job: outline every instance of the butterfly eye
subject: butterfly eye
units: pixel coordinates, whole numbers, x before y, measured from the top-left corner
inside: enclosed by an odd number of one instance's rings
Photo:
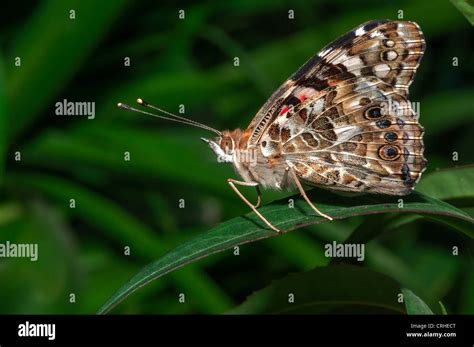
[[[228,153],[229,152],[233,150],[233,147],[231,139],[227,138],[224,138],[222,142],[221,147],[224,151]]]

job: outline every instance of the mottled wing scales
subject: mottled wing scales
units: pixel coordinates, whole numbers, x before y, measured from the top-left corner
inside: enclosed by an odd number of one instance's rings
[[[263,133],[280,114],[312,97],[327,88],[344,80],[359,76],[375,76],[394,87],[396,91],[406,96],[411,82],[421,59],[425,45],[421,31],[416,23],[401,21],[378,20],[365,23],[344,35],[324,48],[316,55],[309,60],[278,89],[261,108],[248,127],[250,133],[249,144],[253,145],[260,141]]]
[[[418,180],[425,166],[422,137],[424,129],[418,124],[417,117],[405,97],[397,93],[392,86],[375,77],[358,77],[341,82],[336,86],[328,88],[315,98],[304,101],[284,114],[278,116],[263,135],[260,144],[262,152],[267,157],[282,156],[303,180],[309,183],[346,191],[364,191],[400,195],[407,194]]]
[[[279,88],[261,109],[248,128],[250,146],[258,146],[270,164],[283,161],[293,168],[298,177],[307,183],[344,191],[358,192],[362,191],[395,195],[403,195],[409,193],[421,176],[426,164],[423,154],[423,129],[407,98],[409,87],[422,57],[425,46],[423,35],[417,24],[412,22],[379,20],[365,23],[333,42],[308,61]]]
[[[393,21],[382,24],[366,32],[355,40],[349,50],[338,53],[334,51],[335,58],[326,57],[334,66],[340,66],[344,74],[352,74],[356,76],[363,76],[372,75],[393,86],[397,92],[405,96],[408,96],[408,87],[412,82],[425,48],[425,43],[423,35],[417,24],[410,22]],[[327,76],[330,79],[335,77]]]

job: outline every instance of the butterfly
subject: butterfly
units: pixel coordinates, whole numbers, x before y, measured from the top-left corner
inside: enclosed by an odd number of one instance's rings
[[[303,184],[352,193],[374,193],[399,196],[409,194],[421,177],[427,162],[423,155],[424,148],[423,139],[424,130],[408,99],[408,89],[413,80],[425,49],[425,39],[417,23],[406,21],[374,20],[365,23],[350,31],[328,45],[304,64],[276,90],[258,112],[245,130],[240,129],[219,131],[201,123],[170,113],[139,99],[138,103],[167,115],[160,115],[136,109],[120,102],[119,107],[202,128],[214,132],[218,137],[211,139],[201,138],[218,157],[219,161],[232,163],[242,180],[228,178],[228,183],[235,192],[258,216],[267,226],[278,233],[282,232],[268,221],[258,210],[261,203],[260,187],[279,190],[297,188],[310,207],[322,217],[332,220],[330,216],[320,211],[306,195]],[[238,186],[256,187],[257,201],[254,205],[239,191]]]

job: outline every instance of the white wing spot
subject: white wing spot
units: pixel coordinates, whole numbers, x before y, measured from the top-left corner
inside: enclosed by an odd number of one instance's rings
[[[359,56],[355,56],[345,60],[346,61],[342,60],[341,61],[346,67],[350,72],[353,67],[357,67],[356,68],[364,65],[362,61]]]
[[[392,47],[396,44],[395,43],[394,41],[389,39],[389,40],[386,41],[385,44],[387,47]]]
[[[311,113],[319,114],[323,111],[324,105],[324,98],[318,98],[312,105],[312,111]]]
[[[364,28],[365,27],[360,27],[355,31],[355,35],[357,36],[361,36],[365,34],[366,32]]]
[[[383,35],[381,31],[377,30],[375,31],[370,34],[370,38],[375,38]]]
[[[373,67],[376,76],[382,78],[386,76],[390,71],[390,67],[386,64],[380,64]]]
[[[307,99],[313,97],[317,92],[314,88],[308,87],[297,87],[299,88],[295,89],[294,95],[299,98],[304,95],[305,98]]]
[[[396,59],[398,55],[396,51],[391,50],[386,52],[386,56],[387,60],[391,61],[392,60]]]
[[[334,131],[338,137],[337,142],[338,143],[344,142],[348,140],[359,133],[360,133],[361,129],[361,128],[351,125],[347,125],[349,126],[345,126],[339,127],[334,129]]]
[[[331,47],[328,48],[319,52],[318,55],[319,57],[323,57],[329,52],[333,50],[333,48]]]

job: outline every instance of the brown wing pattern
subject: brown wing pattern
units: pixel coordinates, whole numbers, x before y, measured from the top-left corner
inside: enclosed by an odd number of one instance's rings
[[[346,191],[364,191],[396,195],[403,195],[409,193],[421,175],[426,163],[423,153],[423,129],[406,98],[398,93],[395,88],[376,77],[356,77],[328,88],[317,96],[296,106],[277,118],[263,135],[260,144],[263,155],[269,158],[279,156],[295,169],[298,176],[308,183]]]
[[[249,144],[254,145],[260,141],[264,133],[278,116],[308,99],[315,97],[327,88],[348,79],[365,76],[374,76],[393,86],[394,90],[402,95],[407,96],[409,87],[421,59],[425,46],[423,35],[416,23],[401,21],[376,20],[363,24],[342,36],[324,48],[316,55],[309,60],[278,89],[261,108],[248,127],[250,134]]]

